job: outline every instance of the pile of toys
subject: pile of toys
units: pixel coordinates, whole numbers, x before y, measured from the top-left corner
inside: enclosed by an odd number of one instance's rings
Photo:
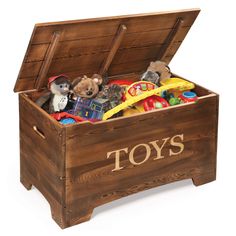
[[[142,74],[139,81],[135,82],[127,80],[118,80],[106,81],[101,75],[95,74],[91,77],[84,76],[76,78],[71,82],[70,78],[63,74],[49,78],[48,83],[48,91],[36,100],[36,104],[41,107],[62,124],[71,124],[79,122],[88,121],[94,122],[116,117],[121,116],[128,116],[134,114],[163,108],[176,105],[183,103],[194,102],[198,100],[196,93],[192,91],[194,84],[180,78],[172,77],[170,69],[165,62],[159,61],[151,62],[145,73]]]

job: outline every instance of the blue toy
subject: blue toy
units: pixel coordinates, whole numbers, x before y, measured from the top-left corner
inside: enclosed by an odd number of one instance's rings
[[[77,122],[72,118],[64,118],[59,121],[59,122],[64,125],[71,124],[73,124]]]
[[[83,98],[79,97],[75,103],[73,110],[69,112],[72,113],[74,115],[82,117],[86,119],[98,120],[102,120],[104,112],[105,112],[110,109],[110,103],[108,99],[104,99],[100,98],[96,99],[91,99]]]

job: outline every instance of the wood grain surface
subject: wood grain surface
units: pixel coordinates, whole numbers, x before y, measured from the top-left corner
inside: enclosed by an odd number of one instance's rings
[[[103,123],[74,125],[66,128],[67,137],[66,138],[66,167],[67,195],[66,199],[70,214],[70,224],[77,224],[84,215],[91,211],[94,207],[130,194],[174,181],[183,179],[192,178],[195,185],[203,184],[215,179],[216,173],[216,145],[217,129],[218,97],[215,95],[204,97],[195,103],[177,107],[173,109],[162,110],[156,111],[121,119],[111,120]],[[120,165],[125,167],[121,170],[113,173],[114,165],[114,158],[107,159],[107,152],[128,147],[129,150],[134,146],[141,143],[148,143],[154,140],[160,140],[167,137],[171,137],[177,134],[183,134],[185,150],[179,155],[170,157],[168,154],[170,145],[166,145],[162,151],[165,158],[158,160],[151,158],[142,165],[135,166],[131,164],[126,153],[122,153],[120,159]],[[136,153],[135,159],[137,162],[142,161],[145,155],[144,148]],[[84,211],[78,208],[85,200],[87,211]],[[155,151],[153,148],[151,152],[151,157],[155,157]],[[78,152],[74,151],[75,145]]]
[[[128,195],[151,188],[172,182],[190,178],[196,186],[215,180],[216,175],[217,134],[219,95],[197,84],[194,90],[200,98],[197,102],[164,108],[127,117],[121,117],[95,123],[86,122],[63,126],[34,103],[43,91],[48,76],[61,73],[66,73],[72,78],[82,74],[91,74],[100,71],[108,74],[110,80],[119,79],[138,80],[140,74],[149,64],[151,60],[161,59],[169,62],[177,50],[190,28],[199,12],[199,9],[182,11],[103,18],[74,21],[39,24],[35,26],[15,87],[15,91],[28,91],[19,95],[20,127],[20,172],[21,183],[29,190],[33,184],[45,197],[50,205],[53,218],[61,228],[67,227],[89,220],[95,207]]]
[[[52,215],[56,222],[62,227],[66,224],[65,219],[65,158],[64,160],[65,152],[65,129],[62,127],[44,111],[36,106],[26,95],[20,93],[19,98],[20,120],[20,176],[22,184],[29,190],[33,184],[43,194],[50,204]],[[36,131],[35,133],[34,126],[38,129],[44,137],[43,139]]]
[[[145,70],[150,61],[159,59],[159,52],[165,45],[170,33],[175,26],[178,19],[183,19],[184,21],[180,28],[176,33],[175,37],[168,51],[162,59],[168,63],[172,58],[178,49],[196,18],[199,12],[199,8],[182,11],[125,16],[93,19],[54,23],[42,24],[36,24],[22,65],[14,90],[15,92],[31,90],[40,85],[42,87],[46,86],[48,77],[62,73],[69,73],[76,72],[77,76],[85,74],[89,75],[99,72],[111,49],[111,45],[120,25],[125,25],[127,29],[108,71],[109,76],[129,73],[140,72]],[[56,32],[60,32],[60,39],[52,59],[52,62],[47,74],[43,73],[45,76],[45,82],[41,83],[42,69],[47,59],[48,51],[50,51],[52,35]],[[36,81],[40,78],[40,83]]]
[[[188,178],[192,178],[195,185],[200,185],[215,180],[216,176],[217,123],[218,115],[218,96],[201,87],[197,87],[204,94],[197,103],[186,104],[127,117],[123,117],[93,124],[89,122],[67,126],[63,126],[56,122],[45,112],[36,106],[32,100],[24,94],[20,94],[20,129],[21,151],[21,181],[28,190],[32,184],[39,189],[49,202],[54,220],[63,228],[83,222],[90,219],[93,209],[97,206],[130,194],[171,182]],[[151,148],[150,158],[141,165],[134,165],[130,161],[127,153],[120,153],[120,165],[124,168],[118,171],[113,171],[115,163],[114,158],[107,158],[107,153],[116,150],[124,148],[132,149],[137,144],[148,144],[156,140],[160,140],[180,134],[184,135],[184,151],[179,155],[169,156],[170,142],[163,147],[162,154],[164,158],[155,161],[155,149]],[[135,154],[135,162],[142,162],[145,155],[144,149],[139,149]],[[34,125],[42,134],[44,139],[33,129]]]

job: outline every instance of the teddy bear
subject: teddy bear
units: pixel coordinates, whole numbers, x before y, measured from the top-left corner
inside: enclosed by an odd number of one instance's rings
[[[159,86],[161,80],[162,81],[163,81],[171,77],[171,72],[169,67],[165,62],[161,61],[154,61],[156,62],[151,62],[145,73],[142,74],[141,79],[142,80],[151,82]]]
[[[99,86],[102,84],[103,80],[101,76],[97,74],[95,74],[90,78],[85,75],[83,77],[79,77],[75,79],[72,83],[73,92],[75,97],[78,98],[78,97],[83,98],[89,98],[87,99],[95,98],[99,91]]]

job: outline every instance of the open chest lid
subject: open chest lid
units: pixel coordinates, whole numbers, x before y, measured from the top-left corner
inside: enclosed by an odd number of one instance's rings
[[[48,23],[36,24],[33,31],[19,74],[13,91],[18,92],[41,89],[47,86],[47,81],[50,76],[65,74],[72,78],[83,75],[91,75],[95,73],[106,74],[110,76],[133,73],[140,73],[146,70],[151,61],[162,60],[169,63],[181,44],[195,20],[200,10],[198,9],[192,9],[178,11],[111,17]]]

